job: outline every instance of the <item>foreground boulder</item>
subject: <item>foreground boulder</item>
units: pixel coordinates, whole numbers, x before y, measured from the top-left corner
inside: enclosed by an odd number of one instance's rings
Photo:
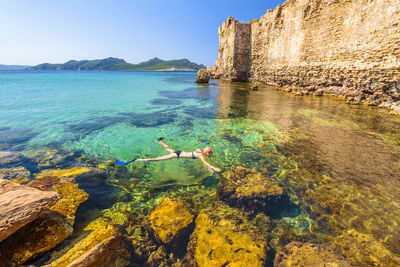
[[[279,185],[271,181],[260,173],[259,172],[242,167],[235,167],[224,173],[217,187],[217,193],[219,198],[225,201],[232,206],[238,207],[248,211],[256,211],[269,213],[273,213],[283,205],[288,201],[288,196]]]
[[[274,262],[274,267],[306,266],[326,266],[349,267],[352,265],[342,257],[324,247],[325,246],[310,243],[292,242],[280,250],[276,255]]]
[[[172,246],[175,244],[180,243],[179,241],[186,235],[188,236],[188,230],[193,221],[194,216],[190,212],[185,206],[184,204],[177,200],[176,200],[167,197],[162,199],[159,205],[154,208],[151,212],[147,222],[146,223],[147,227],[152,234],[159,243]]]
[[[113,266],[120,267],[127,266],[130,262],[130,255],[126,244],[118,228],[104,218],[99,218],[88,225],[84,230],[90,233],[83,239],[76,243],[66,251],[63,255],[46,266],[51,267],[62,267],[67,266],[71,267],[94,266]]]
[[[205,69],[201,69],[199,70],[198,71],[197,76],[196,83],[208,83],[211,77],[211,76],[210,72]]]
[[[61,197],[52,207],[34,220],[27,224],[16,232],[9,238],[0,244],[0,249],[2,253],[0,256],[0,261],[7,262],[9,266],[16,266],[24,263],[31,258],[47,251],[59,244],[72,234],[74,221],[75,217],[75,213],[81,203],[87,200],[88,196],[86,192],[78,188],[77,184],[73,183],[73,177],[67,177],[63,175],[67,173],[72,174],[81,173],[81,171],[72,172],[69,170],[60,170],[61,176],[46,176],[39,174],[40,180],[31,181],[28,185],[39,189],[31,189],[36,190],[40,189],[50,191],[45,193],[57,194]],[[46,169],[46,173],[50,173]]]
[[[256,228],[249,223],[247,219],[236,210],[222,203],[218,202],[215,206],[201,211],[195,221],[195,229],[190,238],[186,259],[188,266],[265,266],[267,259],[267,246],[265,237],[257,232]]]
[[[59,198],[58,194],[55,192],[46,192],[33,188],[16,184],[7,180],[1,179],[0,180],[0,241],[4,240],[19,229],[37,218],[45,211],[55,204]]]

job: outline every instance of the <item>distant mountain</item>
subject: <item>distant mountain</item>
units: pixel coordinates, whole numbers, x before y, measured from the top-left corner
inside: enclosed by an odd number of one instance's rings
[[[34,70],[128,70],[126,71],[135,70],[184,70],[188,71],[193,70],[197,70],[201,68],[207,68],[201,64],[199,65],[188,60],[188,59],[173,60],[165,61],[167,60],[162,60],[156,57],[145,62],[137,64],[131,64],[122,59],[109,57],[109,58],[94,60],[82,60],[78,61],[74,60],[69,61],[63,64],[52,64],[48,63],[40,64],[27,69]]]
[[[22,70],[30,67],[31,66],[25,65],[6,65],[0,64],[0,70]]]

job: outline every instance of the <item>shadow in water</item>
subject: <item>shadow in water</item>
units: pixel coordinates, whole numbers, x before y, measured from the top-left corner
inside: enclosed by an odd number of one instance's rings
[[[111,208],[114,203],[121,201],[130,201],[129,193],[120,188],[115,187],[106,183],[106,179],[105,175],[97,175],[99,176],[84,177],[80,177],[76,178],[79,188],[85,191],[89,196],[87,200],[79,206],[76,215],[74,227],[74,231],[82,229],[91,221],[95,219],[101,215],[100,212],[101,210]]]
[[[13,129],[9,127],[0,127],[0,150],[19,151],[23,150],[26,146],[29,141],[36,136],[38,135],[30,129]]]
[[[278,203],[270,205],[269,204],[265,210],[265,214],[272,218],[273,219],[281,219],[285,217],[289,217],[293,218],[298,216],[301,212],[300,208],[297,205],[290,201],[291,200],[287,197]]]

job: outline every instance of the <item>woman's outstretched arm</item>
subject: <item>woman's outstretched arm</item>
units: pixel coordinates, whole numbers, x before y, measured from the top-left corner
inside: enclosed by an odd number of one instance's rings
[[[215,167],[210,164],[205,160],[204,156],[201,156],[199,157],[202,162],[206,167],[210,168],[215,171],[218,172],[222,171],[221,170],[220,168]]]
[[[174,150],[173,150],[165,143],[163,139],[161,139],[160,142],[165,149],[171,153],[174,153]]]

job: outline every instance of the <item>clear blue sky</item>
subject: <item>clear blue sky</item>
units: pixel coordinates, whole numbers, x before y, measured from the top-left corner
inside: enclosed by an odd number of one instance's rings
[[[71,59],[91,59],[104,58],[109,56],[122,58],[131,63],[137,63],[147,60],[156,56],[163,59],[174,59],[187,58],[197,63],[213,65],[217,56],[218,46],[218,28],[230,15],[241,21],[248,21],[252,19],[261,17],[267,10],[275,7],[285,0],[253,0],[242,1],[230,0],[199,1],[189,0],[139,1],[131,0],[0,0],[0,64],[23,64],[32,65],[45,62],[56,63],[61,63]]]

